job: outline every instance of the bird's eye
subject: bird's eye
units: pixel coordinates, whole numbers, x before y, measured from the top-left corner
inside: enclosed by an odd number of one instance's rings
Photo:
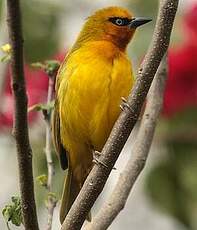
[[[112,17],[113,18],[109,18],[109,21],[118,26],[125,26],[129,24],[130,20],[128,18],[124,18]]]
[[[116,18],[115,24],[118,25],[119,25],[119,26],[124,24],[123,19],[119,18],[117,20]]]

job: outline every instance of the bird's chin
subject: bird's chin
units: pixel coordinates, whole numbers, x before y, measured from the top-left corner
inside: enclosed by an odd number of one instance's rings
[[[116,45],[119,49],[124,51],[131,40],[135,32],[135,29],[127,29],[127,31],[120,31],[116,33],[110,34],[108,34],[105,36],[105,40],[107,40],[111,42]]]
[[[117,37],[117,45],[121,48],[122,46],[125,50],[127,46],[131,40],[135,32],[135,30],[130,30],[129,33],[127,33],[124,35]]]

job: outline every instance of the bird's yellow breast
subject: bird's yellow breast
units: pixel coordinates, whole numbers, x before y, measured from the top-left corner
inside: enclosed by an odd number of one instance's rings
[[[61,129],[61,135],[63,144],[69,151],[71,141],[78,143],[86,143],[93,146],[97,150],[101,150],[120,112],[120,107],[121,97],[127,97],[132,87],[134,81],[132,71],[131,64],[125,53],[121,52],[118,48],[111,43],[106,41],[93,41],[85,44],[80,48],[70,53],[65,62],[62,66],[59,72],[59,80],[58,97],[60,113]]]

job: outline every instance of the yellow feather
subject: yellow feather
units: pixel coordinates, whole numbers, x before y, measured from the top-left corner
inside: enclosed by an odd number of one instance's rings
[[[112,127],[120,112],[120,103],[121,97],[127,97],[134,81],[130,62],[125,54],[118,49],[112,44],[106,41],[98,42],[90,42],[70,55],[67,61],[67,68],[59,75],[60,81],[60,86],[58,90],[59,105],[60,111],[61,130],[62,142],[68,149],[69,144],[66,137],[68,134],[74,140],[87,143],[97,148],[97,150],[101,150],[110,132]],[[107,51],[111,50],[110,55],[103,52],[103,49]]]

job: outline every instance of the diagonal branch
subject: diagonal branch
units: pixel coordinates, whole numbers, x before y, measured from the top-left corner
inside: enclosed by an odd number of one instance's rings
[[[15,108],[13,133],[15,137],[16,141],[17,153],[19,169],[20,189],[21,193],[22,205],[23,221],[25,229],[32,230],[37,230],[39,229],[38,225],[34,195],[33,173],[32,170],[32,150],[29,141],[28,127],[27,120],[27,99],[23,65],[23,43],[21,23],[20,4],[20,0],[7,0],[7,8],[8,14],[7,18],[9,31],[10,43],[12,47],[12,56],[11,60],[12,74],[12,89],[15,101],[14,108]]]
[[[117,183],[109,199],[101,208],[98,213],[95,217],[85,228],[87,230],[102,230],[107,229],[119,213],[124,207],[132,188],[133,188],[134,184],[144,167],[146,162],[151,145],[153,138],[156,125],[160,112],[162,108],[163,100],[163,94],[164,92],[167,73],[166,56],[160,65],[160,66],[154,79],[149,92],[148,95],[146,107],[139,130],[137,136],[136,141],[133,147],[130,158],[124,170],[120,175]]]
[[[161,0],[160,8],[152,42],[144,61],[140,72],[137,77],[137,79],[131,94],[128,99],[128,104],[131,109],[125,109],[120,115],[103,149],[99,160],[104,164],[95,165],[88,176],[78,196],[72,206],[62,226],[62,230],[77,230],[81,228],[88,213],[101,192],[112,169],[137,120],[142,106],[161,60],[167,50],[170,41],[170,37],[178,5],[179,0]],[[104,167],[103,165],[107,165],[109,167]]]

